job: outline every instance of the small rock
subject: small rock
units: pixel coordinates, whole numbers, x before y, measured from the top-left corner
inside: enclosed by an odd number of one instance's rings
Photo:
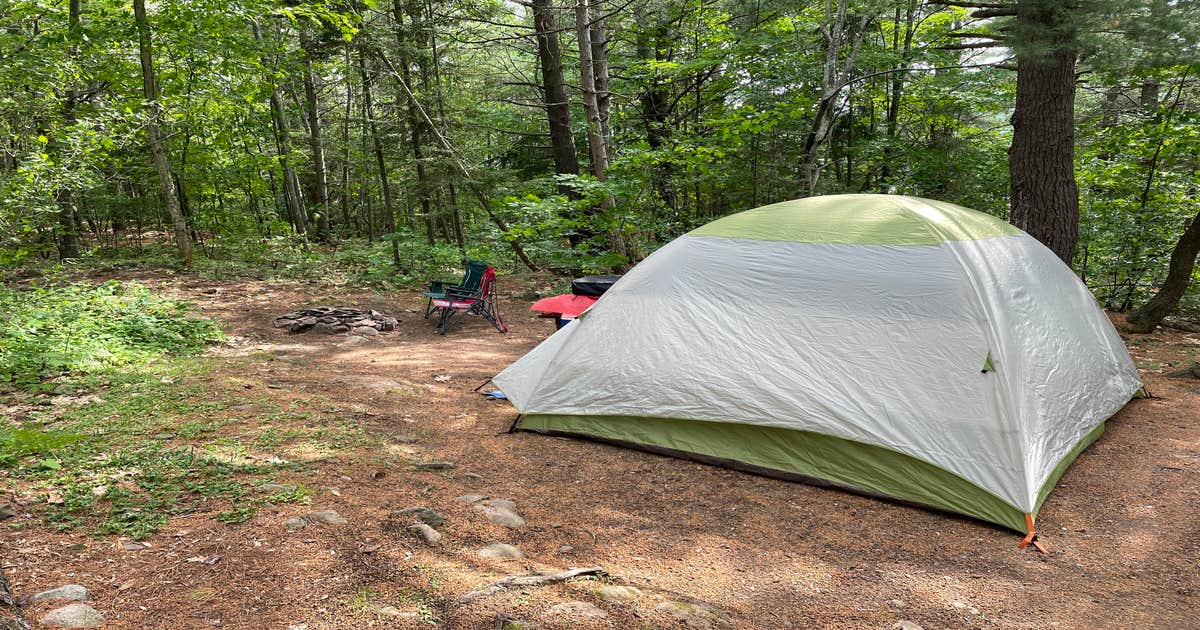
[[[502,561],[517,559],[521,559],[525,557],[524,553],[518,548],[512,545],[501,543],[493,543],[479,550],[478,555],[484,558]]]
[[[15,517],[18,513],[16,509],[10,504],[4,504],[0,506],[0,521]]]
[[[472,507],[490,521],[501,526],[517,529],[524,527],[526,523],[517,511],[516,504],[512,501],[501,499],[487,499],[474,504]]]
[[[732,630],[733,625],[724,612],[703,604],[668,600],[657,605],[656,610],[669,614],[686,626],[692,628],[698,628],[706,630]]]
[[[420,462],[414,463],[415,467],[422,470],[446,470],[455,468],[456,464],[452,462],[436,461],[431,462]]]
[[[464,473],[464,477],[474,480],[481,480],[485,477],[477,473],[472,472]]]
[[[425,523],[416,523],[408,527],[407,530],[427,544],[431,546],[437,546],[442,538],[442,534]]]
[[[642,592],[635,587],[622,585],[603,585],[596,589],[596,593],[603,599],[623,601],[629,601],[634,600],[642,596]]]
[[[376,336],[380,334],[376,328],[369,326],[360,326],[352,329],[352,334],[370,337],[371,336]]]
[[[338,344],[342,346],[349,345],[355,345],[363,343],[366,341],[363,337],[357,336],[350,336],[343,341]]]
[[[335,511],[330,510],[328,511],[319,511],[310,513],[307,518],[311,522],[316,522],[329,525],[344,525],[349,522]]]
[[[454,498],[456,502],[472,504],[491,498],[487,495],[477,494],[467,494]]]
[[[376,614],[385,617],[401,619],[415,619],[419,617],[419,613],[415,611],[401,611],[394,606],[386,605],[375,609]]]
[[[27,597],[23,601],[23,606],[42,601],[60,599],[74,601],[86,601],[90,598],[90,594],[87,588],[81,585],[75,584],[70,584],[42,591]]]
[[[555,605],[546,610],[544,614],[551,617],[564,617],[580,619],[600,619],[608,617],[608,613],[590,603],[578,601],[571,601]]]
[[[299,516],[288,519],[284,524],[285,528],[291,531],[301,530],[307,526],[309,521],[306,518]]]
[[[422,522],[436,529],[442,527],[446,521],[443,515],[436,511],[427,507],[412,507],[400,511],[401,514],[414,516]]]
[[[494,627],[500,630],[538,630],[543,627],[540,623],[518,618],[511,618],[506,615],[499,614]]]
[[[574,547],[570,545],[563,545],[558,548],[558,553],[565,554],[570,553],[574,551]]]
[[[259,490],[264,493],[269,495],[280,494],[287,494],[295,492],[297,490],[297,486],[293,485],[269,483],[258,487]]]
[[[67,628],[96,628],[104,624],[105,620],[102,614],[93,608],[85,604],[74,603],[52,610],[42,618],[41,623],[48,626]]]
[[[175,435],[170,433],[159,433],[151,436],[151,439],[162,441],[174,439]]]
[[[122,541],[121,546],[124,551],[140,551],[148,549],[152,546],[151,543],[130,541]]]
[[[899,620],[891,626],[891,630],[924,630],[921,626],[913,622],[906,620]]]
[[[886,605],[890,608],[896,610],[900,610],[905,608],[907,603],[902,600],[898,599],[891,599],[886,602]]]

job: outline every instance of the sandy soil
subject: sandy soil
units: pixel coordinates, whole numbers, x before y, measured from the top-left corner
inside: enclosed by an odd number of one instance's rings
[[[1076,461],[1042,510],[1038,524],[1051,555],[1016,549],[1019,535],[977,522],[837,491],[780,481],[585,441],[504,432],[516,415],[510,406],[470,391],[552,333],[552,324],[527,312],[527,291],[548,285],[546,278],[507,279],[501,305],[512,330],[505,336],[473,317],[442,338],[418,312],[424,301],[414,293],[383,295],[347,292],[314,285],[210,281],[145,275],[139,280],[192,300],[232,335],[214,380],[231,376],[280,398],[320,395],[364,421],[385,444],[380,450],[318,460],[284,480],[319,489],[311,506],[279,505],[240,525],[221,524],[211,512],[175,519],[140,552],[121,551],[118,541],[57,533],[41,526],[5,533],[0,555],[18,594],[75,581],[88,585],[110,628],[495,628],[507,617],[550,628],[889,628],[902,619],[930,628],[1195,628],[1200,584],[1200,381],[1166,378],[1171,363],[1200,359],[1200,335],[1165,331],[1128,340],[1155,399],[1135,401],[1110,421],[1105,435]],[[368,307],[401,317],[400,330],[351,345],[342,337],[288,334],[270,327],[274,316],[316,303]],[[510,574],[600,566],[607,577],[504,592],[461,604],[464,594]],[[456,497],[470,493],[512,499],[528,523],[522,530],[494,526]],[[413,505],[433,507],[447,517],[441,546],[425,547],[404,529],[413,519],[398,512]],[[351,523],[286,532],[284,520],[316,509],[334,509]],[[528,558],[503,562],[480,558],[476,550],[495,541],[517,545]],[[547,609],[570,600],[591,603],[608,616],[589,619]],[[635,586],[641,594],[627,601],[599,595],[598,589],[608,584]],[[451,470],[418,471],[407,460],[455,462]],[[376,611],[385,604],[423,617],[389,617]],[[187,558],[221,556],[214,565]],[[691,610],[686,621],[671,611]]]

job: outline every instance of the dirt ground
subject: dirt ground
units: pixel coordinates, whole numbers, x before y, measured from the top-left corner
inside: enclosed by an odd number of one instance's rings
[[[249,390],[282,398],[319,396],[364,421],[382,444],[377,451],[319,458],[279,481],[317,488],[311,505],[276,505],[243,524],[225,525],[208,513],[175,518],[142,551],[124,551],[117,540],[58,533],[40,525],[4,533],[0,557],[18,594],[72,582],[87,584],[108,628],[501,628],[506,618],[543,628],[891,628],[903,619],[926,628],[1197,628],[1200,587],[1200,381],[1165,377],[1172,364],[1200,358],[1200,335],[1166,331],[1127,340],[1155,399],[1134,401],[1108,423],[1108,430],[1070,469],[1041,512],[1038,524],[1051,555],[1016,548],[1020,535],[978,522],[837,491],[786,482],[586,441],[505,432],[516,416],[511,406],[471,391],[550,334],[554,325],[527,312],[529,290],[550,287],[546,278],[503,279],[501,307],[512,330],[505,336],[473,317],[442,338],[419,313],[424,301],[415,293],[371,294],[312,285],[142,275],[138,280],[190,300],[224,327],[231,341],[215,352],[223,364],[209,379],[238,378]],[[291,335],[270,326],[275,316],[317,303],[373,308],[401,318],[400,330],[347,345],[345,336]],[[506,575],[599,566],[605,575],[501,592],[464,603],[461,597]],[[512,500],[528,524],[519,530],[493,525],[457,496],[479,494]],[[413,520],[400,509],[430,507],[446,516],[441,545],[427,547],[405,530]],[[286,530],[286,519],[316,510],[335,510],[350,523]],[[478,556],[478,549],[496,541],[518,546],[527,558],[498,562]],[[412,461],[453,461],[451,469],[421,470]],[[637,587],[614,596],[610,584]],[[28,611],[33,620],[48,608],[35,606]]]

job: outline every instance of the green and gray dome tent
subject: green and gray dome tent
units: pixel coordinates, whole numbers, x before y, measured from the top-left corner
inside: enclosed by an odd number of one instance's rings
[[[947,203],[902,196],[837,195],[778,203],[719,219],[672,241],[632,269],[577,321],[564,327],[493,379],[522,415],[519,429],[591,437],[782,476],[803,478],[968,515],[1031,534],[1035,514],[1068,465],[1101,434],[1105,424],[1142,386],[1123,343],[1084,285],[1053,253],[1031,237],[997,218]]]

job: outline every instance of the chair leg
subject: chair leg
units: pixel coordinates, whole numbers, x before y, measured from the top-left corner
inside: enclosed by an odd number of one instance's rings
[[[427,302],[424,313],[424,318],[428,319],[430,316],[436,309],[432,304],[432,297],[430,297]]]
[[[442,308],[439,320],[438,331],[443,337],[446,333],[449,320],[455,310],[451,308]]]

